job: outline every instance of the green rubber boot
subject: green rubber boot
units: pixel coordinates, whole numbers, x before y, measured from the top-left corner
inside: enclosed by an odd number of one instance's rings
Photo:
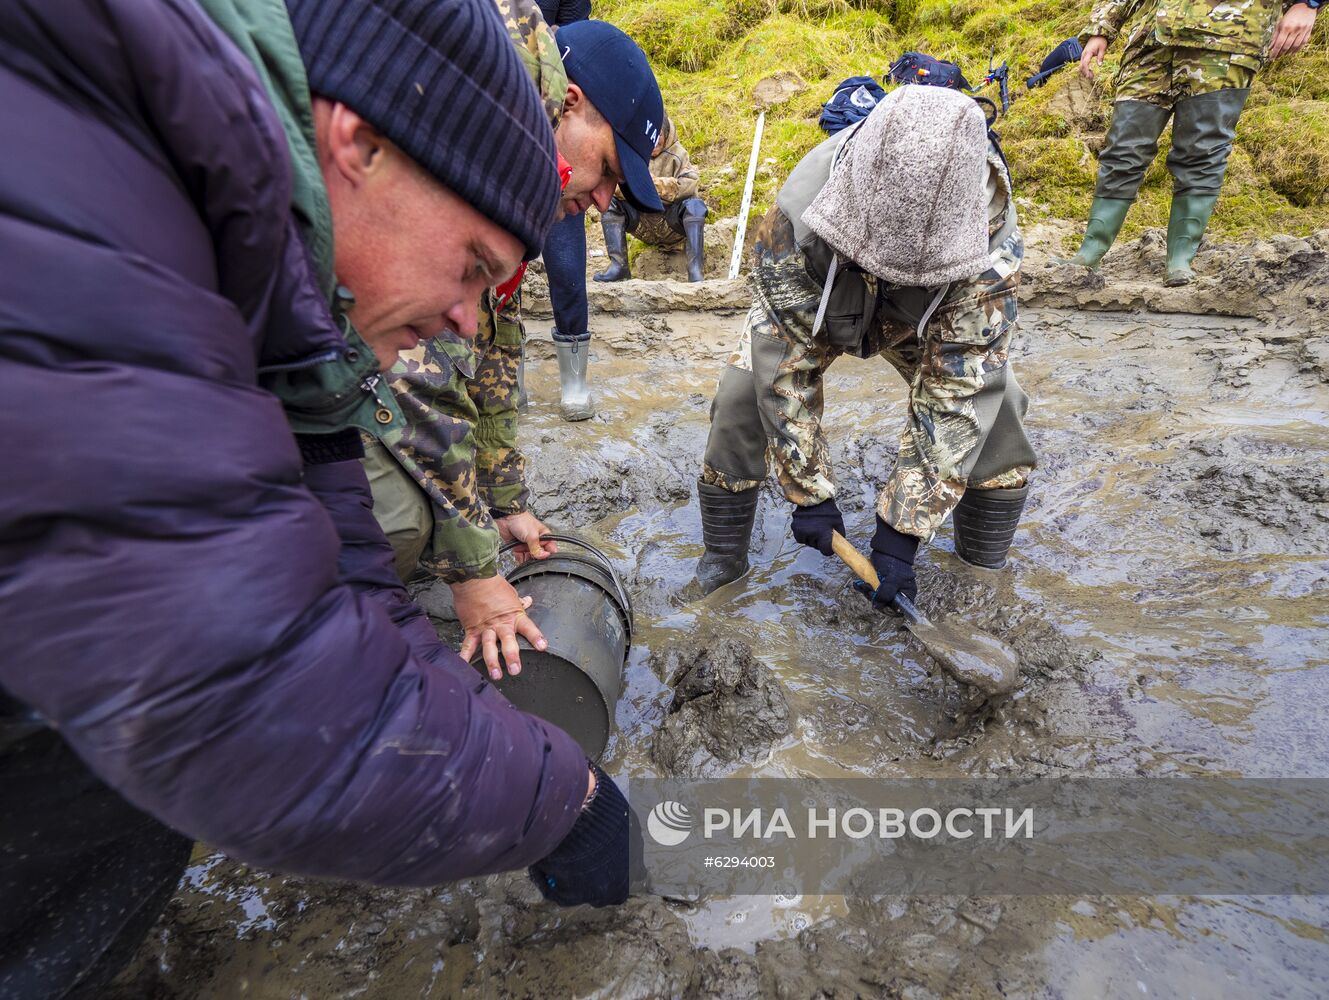
[[[1219,197],[1215,194],[1199,195],[1174,195],[1171,205],[1167,236],[1167,274],[1164,284],[1168,287],[1182,286],[1191,282],[1195,276],[1191,264]]]
[[[1101,260],[1113,243],[1122,226],[1133,199],[1094,197],[1083,242],[1075,256],[1062,262],[1097,269]]]

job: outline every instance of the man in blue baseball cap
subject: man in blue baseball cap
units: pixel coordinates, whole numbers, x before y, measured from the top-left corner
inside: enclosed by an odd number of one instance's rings
[[[569,102],[578,94],[591,104],[592,121],[596,115],[611,130],[621,169],[623,188],[642,210],[657,211],[663,209],[648,166],[664,120],[663,102],[655,77],[642,50],[621,30],[605,22],[587,20],[564,26],[555,34],[569,82]],[[559,131],[563,132],[571,122],[569,106]],[[562,150],[565,158],[572,162],[568,151]]]
[[[540,539],[548,530],[532,509],[518,437],[519,376],[525,335],[511,282],[481,305],[481,332],[466,342],[439,337],[404,354],[389,383],[408,421],[402,433],[383,435],[382,447],[370,447],[366,460],[374,496],[374,513],[394,547],[399,574],[408,579],[421,570],[447,583],[464,636],[460,654],[469,661],[478,653],[492,679],[521,671],[520,639],[539,649],[546,640],[519,595],[498,569],[500,542],[519,541],[518,559],[542,558],[557,547]],[[572,398],[590,416],[585,381],[588,342],[583,211],[593,204],[605,210],[619,185],[642,211],[661,208],[647,164],[663,118],[663,101],[645,55],[622,31],[604,22],[573,22],[551,32],[531,0],[498,0],[502,17],[542,96],[567,182],[559,205],[576,251],[565,253],[571,238],[556,245],[553,226],[543,250],[554,306],[564,405]],[[572,308],[566,304],[569,290],[577,296]]]
[[[664,119],[663,101],[652,71],[642,50],[622,31],[604,21],[579,21],[557,28],[556,40],[569,81],[567,104],[556,137],[561,155],[573,166],[573,178],[564,194],[563,206],[568,217],[555,225],[545,246],[544,257],[555,321],[553,336],[559,361],[561,394],[560,413],[567,420],[588,419],[594,412],[586,378],[590,339],[585,281],[586,253],[582,213],[593,203],[603,212],[615,193],[609,174],[620,176],[622,187],[633,207],[645,213],[663,210],[649,170],[650,159]],[[597,164],[594,156],[601,151],[611,154]]]

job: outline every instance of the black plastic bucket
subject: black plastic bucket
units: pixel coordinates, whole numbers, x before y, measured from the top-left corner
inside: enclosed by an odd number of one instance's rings
[[[591,760],[599,760],[607,744],[623,682],[623,674],[632,637],[633,613],[630,598],[607,556],[588,542],[571,535],[550,534],[543,537],[560,543],[560,551],[542,560],[530,560],[512,570],[506,577],[521,596],[534,598],[528,614],[544,634],[549,647],[539,652],[520,639],[522,672],[515,677],[505,674],[496,686],[517,707],[557,725],[573,736]],[[479,653],[471,661],[482,673],[486,669]],[[507,551],[522,543],[508,543],[501,551]]]

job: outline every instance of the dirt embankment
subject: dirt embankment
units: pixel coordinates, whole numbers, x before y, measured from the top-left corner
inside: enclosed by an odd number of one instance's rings
[[[1078,227],[1071,222],[1041,223],[1026,230],[1026,249],[1020,301],[1027,307],[1213,315],[1263,319],[1282,326],[1329,329],[1329,228],[1305,238],[1279,236],[1239,244],[1205,239],[1195,259],[1196,282],[1179,288],[1164,288],[1166,232],[1151,228],[1139,239],[1119,242],[1108,254],[1099,271],[1061,264],[1057,258],[1069,255]],[[745,276],[726,278],[735,220],[725,220],[708,235],[707,281],[696,286],[685,283],[682,251],[642,250],[632,281],[607,284],[588,281],[591,310],[598,315],[636,315],[677,311],[746,311],[750,303]],[[525,291],[527,314],[541,321],[551,316],[543,275],[536,276]],[[588,224],[588,277],[604,266],[598,222]]]

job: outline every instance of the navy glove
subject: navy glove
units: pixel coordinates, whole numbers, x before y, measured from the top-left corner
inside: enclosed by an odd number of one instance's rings
[[[615,782],[596,765],[590,764],[596,778],[596,787],[573,827],[555,850],[527,871],[545,898],[561,906],[573,906],[585,903],[597,907],[621,904],[628,898],[630,885],[629,864],[632,842],[637,844],[636,858],[642,855],[642,835],[637,819]]]
[[[825,556],[833,556],[832,541],[832,531],[839,531],[841,535],[846,534],[843,519],[833,497],[812,506],[795,506],[791,523],[791,531],[796,541],[817,550]]]
[[[891,605],[896,595],[902,593],[913,602],[918,591],[914,567],[914,559],[920,542],[919,538],[899,532],[878,516],[877,527],[871,545],[870,559],[879,576],[879,586],[875,591],[863,581],[855,581],[855,588],[871,600],[875,606],[885,608]]]

